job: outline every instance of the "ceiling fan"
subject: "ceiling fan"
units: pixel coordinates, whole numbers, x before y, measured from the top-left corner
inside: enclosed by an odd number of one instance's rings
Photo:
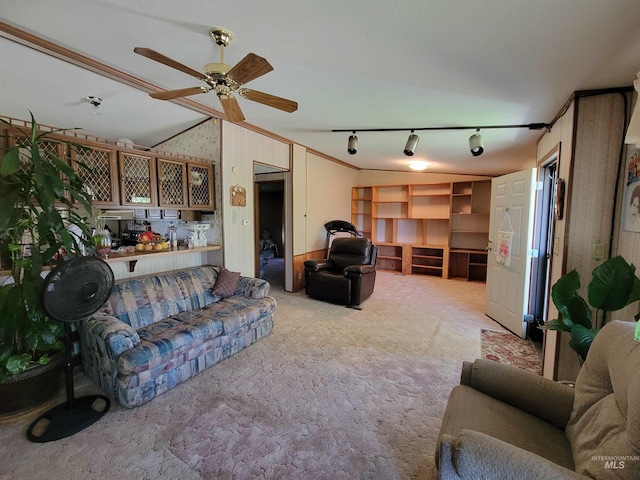
[[[214,91],[219,99],[227,119],[232,122],[239,122],[245,119],[241,109],[233,93],[237,93],[243,98],[291,113],[297,110],[298,106],[297,102],[243,87],[243,85],[273,70],[273,68],[267,60],[253,53],[249,53],[242,60],[232,67],[224,63],[224,49],[233,40],[233,35],[228,31],[220,27],[212,27],[209,31],[209,35],[220,48],[220,63],[209,63],[203,67],[203,72],[199,72],[149,48],[135,47],[133,52],[186,73],[205,82],[207,86],[193,87],[148,94],[153,98],[167,100]]]

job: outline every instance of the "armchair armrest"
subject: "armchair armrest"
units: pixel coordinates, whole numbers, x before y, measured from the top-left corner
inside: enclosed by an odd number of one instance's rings
[[[344,270],[345,275],[354,274],[361,275],[369,273],[375,271],[375,267],[371,265],[349,265]]]
[[[332,269],[334,268],[334,264],[331,260],[327,259],[311,259],[304,262],[305,269],[311,271],[317,272],[318,271]]]
[[[587,477],[552,462],[540,456],[480,432],[469,430],[462,430],[459,436],[444,435],[440,446],[438,463],[440,479],[476,479],[480,478],[495,479],[518,479],[522,480],[559,479],[586,479]]]
[[[114,360],[123,352],[139,345],[140,341],[138,333],[129,325],[112,316],[104,314],[97,314],[83,322],[82,326],[87,336],[92,336],[96,342],[103,343],[110,358]]]
[[[472,363],[464,362],[461,383],[468,385],[481,392],[541,418],[558,427],[564,429],[570,417],[573,406],[575,389],[519,368],[484,359],[478,359]]]
[[[260,299],[267,297],[270,290],[270,283],[263,279],[248,277],[241,277],[236,288],[235,294],[242,295],[247,298]]]

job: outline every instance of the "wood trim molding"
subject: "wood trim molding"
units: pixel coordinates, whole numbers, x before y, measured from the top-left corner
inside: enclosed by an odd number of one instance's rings
[[[6,23],[0,21],[0,36],[22,45],[80,67],[144,91],[148,93],[165,91],[163,89],[153,84],[79,53]],[[224,114],[206,106],[200,104],[192,100],[183,98],[182,99],[171,100],[175,103],[203,114],[216,116],[224,118]]]

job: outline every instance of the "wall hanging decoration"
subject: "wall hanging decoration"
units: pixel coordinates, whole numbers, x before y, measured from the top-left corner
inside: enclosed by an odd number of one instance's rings
[[[505,213],[498,232],[498,242],[497,257],[496,259],[497,263],[507,267],[510,266],[513,236],[514,232],[510,218],[509,209],[505,208]]]
[[[246,207],[246,189],[240,185],[236,185],[231,187],[231,206],[235,206]]]

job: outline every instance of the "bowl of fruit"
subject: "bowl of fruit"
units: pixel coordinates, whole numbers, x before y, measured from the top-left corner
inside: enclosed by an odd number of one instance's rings
[[[161,236],[150,231],[145,231],[139,238],[140,242],[136,244],[136,251],[160,251],[165,250],[169,248],[168,242],[164,241]]]

